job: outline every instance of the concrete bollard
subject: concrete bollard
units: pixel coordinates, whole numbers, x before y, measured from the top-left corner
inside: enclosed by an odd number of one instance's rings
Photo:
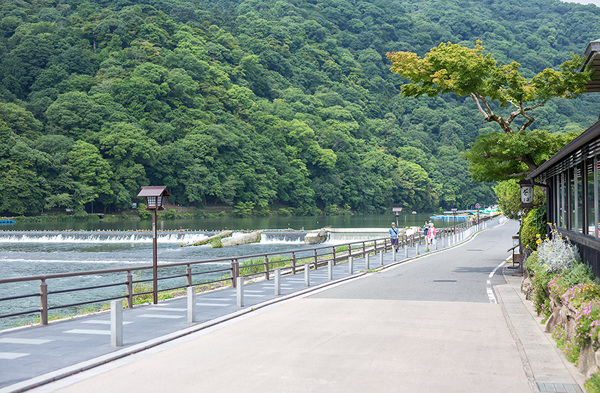
[[[416,255],[419,255],[419,243],[415,243],[415,249]]]
[[[405,244],[404,251],[405,249],[405,258],[408,258],[408,244]]]
[[[237,294],[237,306],[240,307],[244,307],[243,285],[244,285],[243,277],[238,277],[237,280],[237,288],[236,286]]]
[[[365,262],[366,270],[369,270],[370,268],[370,257],[368,253],[365,256]]]
[[[396,260],[396,253],[397,255],[395,247],[392,247],[392,259],[394,263]]]
[[[123,346],[123,315],[122,300],[112,300],[111,303],[111,312],[110,316],[111,324],[111,347],[119,347]]]
[[[385,265],[384,264],[383,259],[383,251],[380,251],[379,256],[380,267],[381,266]]]
[[[191,286],[187,288],[187,322],[190,323],[194,323],[197,321],[196,318],[196,291],[194,286]]]
[[[348,259],[349,267],[349,274],[352,275],[353,275],[353,258],[351,255]]]
[[[280,283],[281,277],[281,273],[280,269],[276,269],[274,272],[275,277],[274,278],[274,294],[275,296],[279,296],[281,293],[281,287]]]
[[[329,281],[332,281],[333,279],[333,261],[329,261],[328,264],[328,277]]]
[[[310,266],[307,262],[307,264],[305,264],[304,273],[305,282],[305,286],[308,287],[310,286]]]

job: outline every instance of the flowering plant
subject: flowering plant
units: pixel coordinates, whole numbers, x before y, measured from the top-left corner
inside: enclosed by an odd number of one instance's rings
[[[575,325],[576,339],[579,344],[583,344],[588,342],[591,340],[597,340],[600,329],[600,299],[593,299],[581,305],[576,314],[575,321]]]
[[[568,241],[568,239],[563,239],[562,237],[554,227],[552,230],[552,239],[546,239],[542,241],[538,236],[538,245],[537,256],[541,264],[547,272],[552,272],[556,273],[570,269],[574,264],[580,260],[577,248]]]

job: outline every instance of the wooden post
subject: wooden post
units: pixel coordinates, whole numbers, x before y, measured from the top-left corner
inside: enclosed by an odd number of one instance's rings
[[[126,282],[126,286],[127,306],[129,308],[133,308],[133,280],[132,275],[130,271],[127,271]]]
[[[268,257],[266,254],[264,258],[265,270],[265,278],[268,282],[269,278],[269,262]]]
[[[42,325],[48,325],[48,298],[47,285],[44,278],[42,278],[40,286],[40,321]]]
[[[190,265],[187,265],[186,270],[186,283],[188,287],[192,285],[192,270]]]
[[[232,287],[236,288],[237,284],[237,279],[239,275],[239,264],[237,260],[238,259],[233,259],[231,263],[231,271]]]

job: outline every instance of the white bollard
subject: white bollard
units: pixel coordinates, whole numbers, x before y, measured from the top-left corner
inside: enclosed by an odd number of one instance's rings
[[[395,247],[392,247],[392,256],[393,258],[392,259],[394,263],[396,260],[396,253],[397,255]]]
[[[310,264],[306,263],[305,265],[304,274],[305,282],[305,286],[308,287],[310,286]]]
[[[419,253],[419,244],[418,242],[416,243],[415,244],[416,255],[420,254]]]
[[[123,315],[122,300],[112,300],[111,303],[111,312],[110,316],[111,322],[111,347],[119,347],[123,346]]]
[[[380,266],[383,266],[384,265],[383,260],[383,251],[380,251],[379,256]]]
[[[352,275],[353,275],[353,258],[351,255],[348,259],[349,267],[349,274]]]
[[[408,258],[408,244],[409,243],[405,244],[404,251],[405,249],[405,258]]]
[[[279,296],[281,293],[280,278],[281,280],[281,273],[280,269],[276,269],[274,272],[275,275],[274,280],[274,294],[275,296]]]
[[[365,256],[365,260],[366,268],[364,269],[369,270],[370,268],[370,257],[368,253]]]
[[[328,277],[329,281],[332,281],[333,279],[333,261],[329,261],[328,264]]]
[[[240,307],[244,307],[243,290],[244,280],[243,282],[243,277],[238,277],[237,280],[237,306]]]
[[[196,291],[194,286],[191,286],[187,288],[187,322],[190,323],[194,323],[197,321],[196,318]]]

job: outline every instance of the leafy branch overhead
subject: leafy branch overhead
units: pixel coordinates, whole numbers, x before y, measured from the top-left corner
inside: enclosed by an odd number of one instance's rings
[[[519,72],[520,64],[516,62],[499,66],[491,54],[483,54],[484,48],[478,40],[475,48],[471,49],[457,44],[443,43],[433,48],[422,58],[411,52],[395,52],[387,53],[387,58],[393,62],[392,71],[411,81],[402,86],[402,94],[406,97],[418,97],[425,94],[431,97],[444,93],[453,93],[459,97],[470,96],[476,104],[478,109],[486,121],[498,123],[505,133],[514,133],[512,123],[520,117],[525,118],[517,131],[523,131],[536,120],[528,112],[543,105],[549,100],[556,97],[575,98],[584,92],[585,82],[589,79],[590,71],[578,72],[583,62],[580,56],[572,54],[572,59],[560,64],[561,71],[547,68],[530,79],[523,77]],[[509,107],[513,110],[505,117],[498,115],[493,108],[493,102],[497,102],[501,108]]]
[[[516,62],[504,65],[498,65],[492,54],[484,54],[482,43],[478,40],[474,49],[455,44],[443,43],[433,48],[422,58],[411,52],[393,52],[386,55],[393,62],[392,71],[409,80],[400,90],[405,97],[434,96],[445,93],[453,93],[459,97],[470,96],[486,121],[497,123],[504,133],[491,133],[479,135],[465,154],[476,181],[498,181],[523,178],[534,170],[575,136],[575,134],[555,135],[540,130],[530,131],[526,129],[536,120],[531,112],[554,98],[576,98],[585,91],[585,83],[589,80],[591,71],[579,72],[582,64],[582,58],[571,53],[571,59],[560,64],[560,71],[548,68],[529,79],[519,74],[520,64]],[[506,107],[505,116],[498,114]]]

